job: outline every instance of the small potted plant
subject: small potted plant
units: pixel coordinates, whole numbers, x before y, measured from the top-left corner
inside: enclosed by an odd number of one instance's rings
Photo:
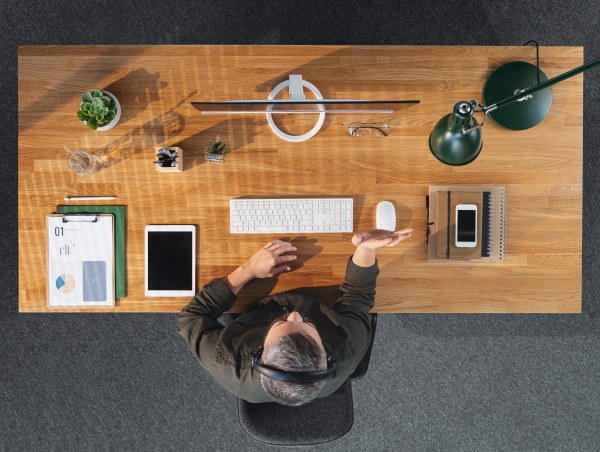
[[[77,113],[77,118],[86,124],[89,129],[93,130],[104,131],[113,128],[119,121],[121,114],[120,104],[114,95],[106,91],[95,89],[91,93],[87,92],[81,96],[81,100],[80,109]]]
[[[224,159],[227,147],[224,143],[214,141],[207,143],[207,147],[205,151],[205,156],[206,160],[212,163],[220,164],[224,164]]]
[[[162,148],[156,148],[156,152],[155,156],[159,159],[153,162],[156,166],[156,171],[167,172],[183,172],[183,152],[180,148],[176,147],[164,147]]]

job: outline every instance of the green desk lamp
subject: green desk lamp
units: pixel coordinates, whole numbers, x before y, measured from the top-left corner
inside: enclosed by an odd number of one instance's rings
[[[430,135],[429,144],[432,154],[444,164],[456,166],[466,165],[477,158],[482,148],[482,137],[481,128],[486,122],[488,115],[497,125],[512,130],[522,130],[530,128],[542,121],[549,111],[552,101],[552,90],[544,90],[555,84],[600,65],[600,58],[549,80],[540,70],[533,65],[523,62],[512,62],[501,66],[492,73],[484,85],[482,102],[489,106],[476,110],[481,105],[475,100],[458,102],[454,107],[453,112],[443,117],[436,125]],[[474,113],[484,113],[484,120],[480,125],[473,116]],[[507,107],[500,111],[495,111],[502,107]]]

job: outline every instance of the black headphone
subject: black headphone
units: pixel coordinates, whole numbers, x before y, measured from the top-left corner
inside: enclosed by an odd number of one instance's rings
[[[315,372],[297,372],[280,370],[260,363],[261,357],[264,350],[264,346],[259,346],[255,351],[250,353],[250,358],[252,366],[260,373],[272,379],[285,382],[296,383],[311,383],[329,378],[336,370],[335,360],[327,353],[327,370]]]

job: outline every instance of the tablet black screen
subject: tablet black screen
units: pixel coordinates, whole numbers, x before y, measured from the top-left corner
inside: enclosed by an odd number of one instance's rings
[[[192,232],[186,231],[148,231],[148,290],[192,290],[193,286],[192,264],[193,254],[193,247]]]

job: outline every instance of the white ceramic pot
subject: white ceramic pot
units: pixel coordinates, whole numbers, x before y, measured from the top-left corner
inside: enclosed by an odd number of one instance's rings
[[[101,91],[114,101],[115,101],[117,105],[115,118],[109,123],[103,126],[97,127],[96,131],[106,131],[116,126],[121,116],[121,107],[119,102],[117,98],[111,93],[107,91],[103,90]],[[87,125],[87,120],[83,122]],[[80,105],[83,103],[81,101]]]

